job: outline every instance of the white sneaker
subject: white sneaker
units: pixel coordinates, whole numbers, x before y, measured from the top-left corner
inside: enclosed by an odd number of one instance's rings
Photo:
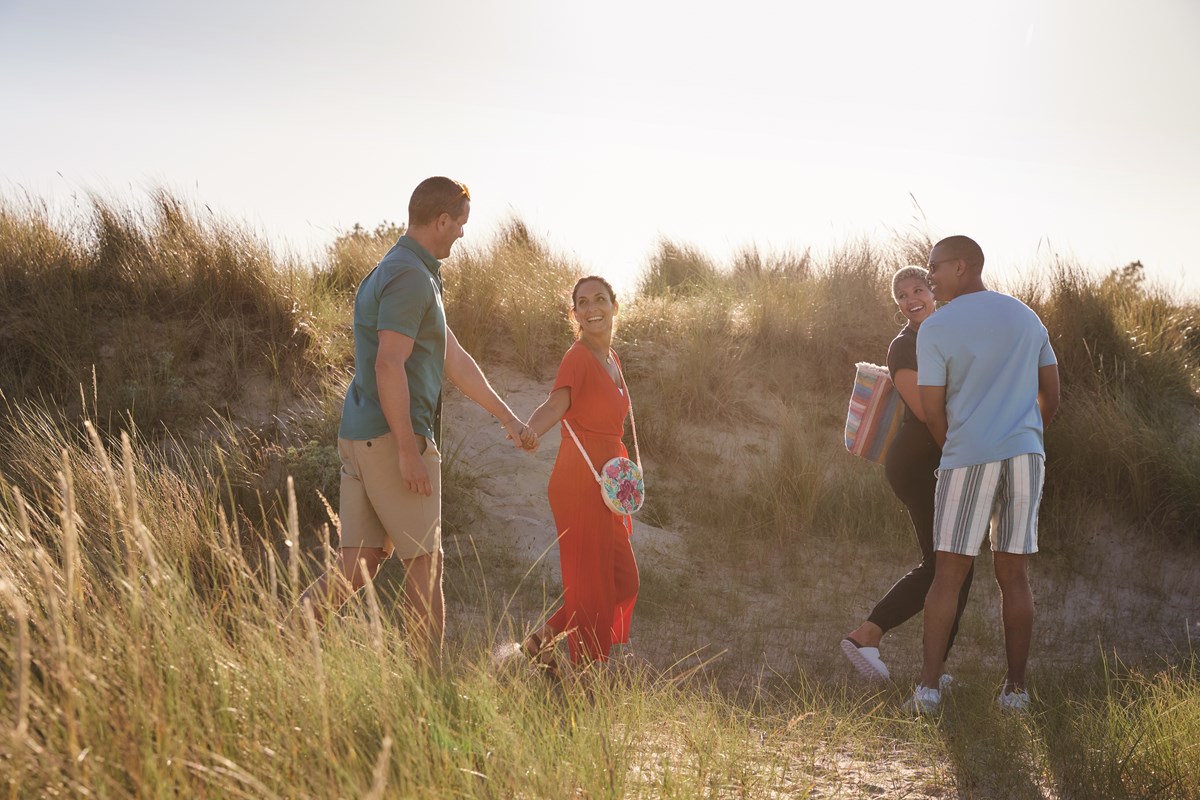
[[[889,679],[890,673],[887,667],[879,657],[879,649],[875,647],[859,647],[852,639],[844,638],[840,644],[841,650],[860,675],[871,681],[881,681]]]
[[[1030,710],[1031,700],[1027,690],[1015,691],[1001,691],[996,700],[996,705],[1001,711],[1012,712],[1019,714],[1028,714]]]
[[[905,713],[916,715],[931,715],[939,712],[941,705],[941,694],[940,690],[919,685],[914,690],[913,697],[902,706]]]

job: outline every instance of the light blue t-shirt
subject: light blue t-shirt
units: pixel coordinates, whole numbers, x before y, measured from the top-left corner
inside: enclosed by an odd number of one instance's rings
[[[413,351],[405,363],[410,400],[410,419],[413,432],[435,441],[446,352],[446,323],[441,294],[440,263],[423,247],[409,236],[402,236],[359,286],[354,305],[354,339],[355,375],[347,391],[339,431],[340,439],[367,440],[389,433],[389,426],[380,404],[375,368],[379,347],[379,330],[393,331],[414,339]]]
[[[958,296],[923,322],[917,336],[918,385],[946,387],[948,431],[940,466],[945,469],[995,462],[1025,454],[1045,455],[1042,421],[1037,401],[1039,368],[1057,363],[1045,326],[1031,309],[1012,296],[992,291],[981,291]]]

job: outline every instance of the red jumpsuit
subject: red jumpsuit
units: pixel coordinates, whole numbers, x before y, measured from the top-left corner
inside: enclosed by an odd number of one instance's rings
[[[560,425],[562,439],[547,491],[557,530],[565,602],[547,622],[556,634],[567,630],[571,660],[607,660],[612,644],[627,643],[639,585],[639,576],[630,541],[632,518],[615,514],[602,502],[599,486],[566,428]],[[578,341],[564,354],[553,389],[569,388],[571,406],[564,418],[571,426],[598,472],[610,458],[628,455],[622,437],[629,400],[585,344]]]

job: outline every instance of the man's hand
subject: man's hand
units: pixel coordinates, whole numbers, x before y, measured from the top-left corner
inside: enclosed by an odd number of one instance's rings
[[[521,437],[524,427],[520,420],[514,416],[512,419],[502,422],[502,426],[506,432],[506,440],[512,442],[514,447],[521,447]]]
[[[401,449],[399,456],[399,469],[408,491],[418,494],[422,494],[428,497],[432,495],[432,485],[422,458],[415,448],[409,449]]]

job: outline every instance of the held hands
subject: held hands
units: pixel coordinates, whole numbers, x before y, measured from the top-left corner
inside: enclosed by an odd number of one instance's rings
[[[528,452],[534,452],[538,449],[539,443],[539,436],[526,424],[521,433],[521,447]]]
[[[530,427],[514,417],[511,421],[503,424],[506,431],[506,440],[512,441],[514,447],[521,448],[528,452],[533,452],[538,449],[539,437]]]

